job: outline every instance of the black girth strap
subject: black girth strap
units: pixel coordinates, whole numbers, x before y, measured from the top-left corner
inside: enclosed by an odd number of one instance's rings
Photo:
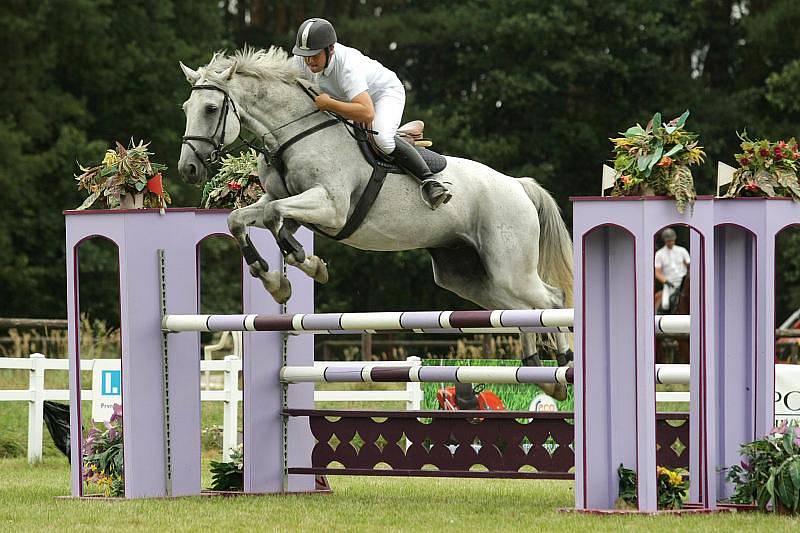
[[[340,231],[335,235],[330,235],[311,224],[306,224],[307,226],[321,234],[338,241],[348,238],[354,232],[358,229],[369,212],[383,185],[387,174],[386,169],[379,166],[374,166],[370,179],[364,190],[358,200],[352,213]]]

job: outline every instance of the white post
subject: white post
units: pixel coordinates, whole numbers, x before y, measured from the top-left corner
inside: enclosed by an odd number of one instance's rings
[[[420,382],[408,382],[406,385],[406,389],[408,396],[406,410],[421,410],[422,403],[424,398],[424,394]],[[421,358],[417,356],[410,356],[405,359],[413,366],[422,366]]]
[[[39,353],[34,353],[29,356],[31,364],[29,383],[29,390],[31,394],[31,399],[29,403],[28,438],[28,461],[31,465],[42,461],[43,419],[44,379],[45,368],[43,364],[45,356]]]
[[[241,360],[235,355],[229,355],[224,358],[226,363],[226,367],[224,371],[224,390],[225,394],[223,422],[223,462],[230,461],[230,457],[231,449],[237,447],[238,441],[238,376],[241,365]]]

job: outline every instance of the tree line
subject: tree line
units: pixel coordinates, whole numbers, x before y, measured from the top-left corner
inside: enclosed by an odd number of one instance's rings
[[[800,4],[789,0],[692,0],[591,2],[587,0],[386,0],[206,0],[114,2],[110,0],[8,0],[0,14],[0,53],[2,57],[0,129],[0,185],[4,199],[0,220],[0,316],[65,317],[64,211],[82,202],[73,179],[78,163],[97,162],[114,140],[148,139],[158,161],[167,164],[166,183],[177,206],[197,206],[201,191],[182,182],[176,171],[184,120],[180,105],[189,95],[178,61],[194,67],[205,64],[215,50],[231,50],[245,45],[291,47],[297,25],[309,16],[324,16],[335,24],[341,42],[358,48],[397,72],[408,88],[407,119],[422,118],[439,152],[479,160],[509,175],[535,177],[556,197],[570,223],[569,196],[598,193],[601,165],[611,157],[610,137],[660,110],[666,118],[691,110],[688,128],[699,133],[709,159],[694,175],[698,193],[713,193],[716,160],[734,163],[738,132],[747,131],[752,137],[785,138],[798,134],[800,67]],[[331,282],[316,292],[319,310],[467,308],[471,305],[434,286],[425,252],[386,254],[357,252],[318,237],[317,249],[330,263]],[[117,306],[106,278],[114,257],[100,246],[85,250],[84,272],[94,279],[82,302],[96,315],[114,317]],[[799,303],[800,239],[789,238],[782,243],[780,307],[782,314]],[[220,250],[208,250],[210,269],[231,254]],[[211,288],[224,299],[226,287]]]

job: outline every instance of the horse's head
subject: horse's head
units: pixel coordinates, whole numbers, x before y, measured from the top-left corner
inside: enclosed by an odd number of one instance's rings
[[[235,71],[236,65],[232,65],[222,72],[214,75],[212,79],[208,79],[202,68],[196,71],[180,63],[181,68],[192,88],[189,99],[182,105],[186,118],[186,125],[178,168],[182,176],[192,184],[206,180],[208,167],[217,160],[226,146],[234,142],[239,136],[241,129],[241,123],[236,104],[222,82],[230,79]]]

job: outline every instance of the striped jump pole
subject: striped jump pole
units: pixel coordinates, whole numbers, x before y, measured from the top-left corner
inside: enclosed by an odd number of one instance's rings
[[[545,309],[537,310],[452,311],[299,314],[185,315],[170,314],[163,317],[162,330],[169,332],[202,331],[276,331],[302,333],[327,333],[331,334],[376,333],[395,331],[408,331],[418,333],[571,333],[574,322],[574,309]],[[655,332],[660,333],[689,333],[690,315],[656,315],[655,320]]]
[[[369,382],[401,383],[410,382],[485,383],[496,384],[530,384],[553,383],[567,384],[574,382],[574,372],[572,367],[536,367],[514,366],[493,367],[489,366],[394,366],[375,364],[365,364],[358,366],[346,367],[330,365],[326,366],[287,366],[282,368],[280,374],[281,381],[285,383],[346,383]],[[655,379],[657,384],[689,384],[689,365],[656,365]]]

